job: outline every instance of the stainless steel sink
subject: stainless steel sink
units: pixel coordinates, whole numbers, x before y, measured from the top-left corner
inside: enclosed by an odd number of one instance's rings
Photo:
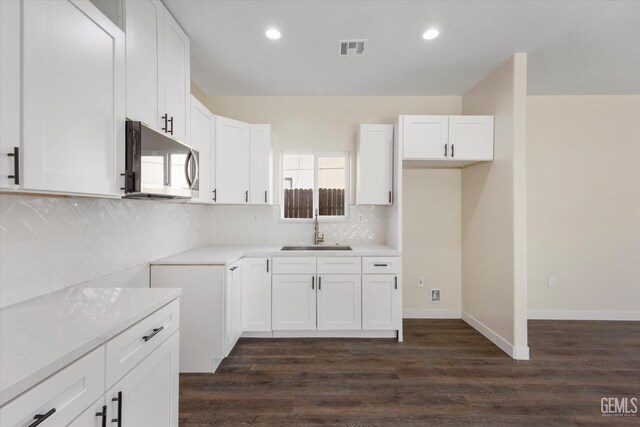
[[[332,246],[326,245],[317,245],[315,246],[286,246],[282,247],[281,251],[348,251],[353,249],[349,246],[345,246],[337,245]]]

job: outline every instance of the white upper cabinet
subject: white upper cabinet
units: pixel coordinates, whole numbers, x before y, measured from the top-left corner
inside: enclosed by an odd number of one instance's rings
[[[459,167],[479,161],[489,161],[493,159],[493,116],[401,116],[399,122],[403,148],[403,159],[411,165],[424,166]]]
[[[127,117],[133,120],[138,120],[157,130],[164,132],[183,142],[189,142],[190,114],[191,109],[190,94],[190,42],[188,37],[159,0],[137,0],[125,2],[125,24],[127,39]]]
[[[388,205],[392,203],[393,178],[393,136],[394,130],[393,125],[360,125],[358,132],[357,145],[357,151],[356,204],[361,205]]]
[[[273,175],[273,165],[272,129],[270,124],[251,124],[250,149],[250,164],[249,173],[250,177],[249,200],[249,204],[266,204],[271,205],[273,202],[273,193],[272,189]]]
[[[21,8],[14,2],[3,2],[2,11],[2,119],[3,179],[0,184],[6,188],[15,188],[15,178],[8,179],[6,175],[19,176],[19,187],[28,190],[122,196],[125,137],[125,38],[123,32],[88,1],[62,0],[24,1]],[[13,157],[6,159],[16,148],[19,155],[18,171],[14,170]],[[16,109],[23,112],[21,124],[13,123],[4,131],[5,124],[18,118]],[[22,58],[16,54],[16,43],[22,46]],[[21,88],[22,98],[15,88]],[[14,110],[4,110],[8,105]]]
[[[212,175],[212,150],[215,127],[215,117],[209,110],[194,97],[192,95],[191,100],[191,146],[199,152],[199,196],[191,201],[204,202],[213,202],[212,183],[213,178]]]
[[[444,153],[447,148],[449,127],[448,126],[448,116],[402,116],[404,149],[403,154],[403,159],[442,159],[446,158],[448,153]]]
[[[215,134],[214,177],[214,202],[221,204],[247,204],[249,200],[250,136],[250,125],[236,120],[216,116]]]
[[[449,130],[450,158],[456,160],[493,160],[493,148],[494,120],[493,116],[450,116],[449,121]]]
[[[164,53],[162,57],[164,61],[165,114],[169,115],[170,132],[173,137],[184,142],[189,142],[190,90],[190,40],[168,11],[164,15]]]
[[[160,119],[164,112],[164,70],[162,56],[163,50],[159,41],[163,39],[164,23],[164,7],[159,0],[137,0],[126,2],[126,58],[127,66],[126,79],[127,83],[126,102],[126,113],[128,118],[142,122],[149,126],[159,130]]]

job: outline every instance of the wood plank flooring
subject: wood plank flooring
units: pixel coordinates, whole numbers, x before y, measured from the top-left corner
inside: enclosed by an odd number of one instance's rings
[[[601,397],[640,397],[640,322],[548,321],[529,321],[530,361],[514,361],[461,320],[404,320],[405,341],[362,339],[241,339],[230,356],[224,360],[216,374],[182,374],[180,378],[180,426],[195,427],[218,425],[258,425],[299,426],[303,425],[388,426],[447,424],[502,425],[523,425],[616,424],[640,425],[640,416],[607,418],[600,414]]]

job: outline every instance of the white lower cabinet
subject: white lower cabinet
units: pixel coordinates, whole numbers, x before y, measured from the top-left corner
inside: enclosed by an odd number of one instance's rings
[[[152,264],[150,268],[150,279],[151,287],[182,288],[182,305],[180,330],[181,334],[180,347],[180,372],[215,372],[219,364],[230,352],[242,333],[242,306],[243,259],[229,266],[219,265],[172,265]]]
[[[315,275],[309,274],[303,275],[273,275],[272,282],[272,330],[316,330],[316,279]]]
[[[176,332],[110,390],[106,394],[109,421],[115,420],[119,427],[137,426],[178,427],[178,416],[179,350],[179,332]]]
[[[116,426],[121,427],[153,426],[178,427],[178,370],[180,334],[178,326],[179,299],[174,301],[146,317],[109,341],[49,377],[22,394],[0,407],[0,426],[5,427],[22,427],[36,425],[51,427],[69,426],[84,427]],[[160,319],[166,319],[167,313],[174,313],[174,327],[151,327]],[[114,343],[128,343],[124,352],[109,352],[109,346]],[[116,383],[109,391],[105,378],[109,378],[109,372],[116,373]],[[136,335],[143,330],[147,331],[133,341],[128,338],[132,330]],[[113,366],[126,368],[113,371]],[[136,355],[133,359],[127,357],[130,353]],[[135,364],[127,363],[135,359]]]
[[[400,285],[398,283],[398,276],[394,275],[374,274],[366,274],[362,276],[362,330],[396,330],[400,329],[402,320],[402,302]]]
[[[242,284],[242,309],[243,331],[256,332],[271,331],[271,260],[268,258],[248,258],[244,260],[243,266],[244,270]]]
[[[318,276],[317,300],[317,330],[360,330],[362,325],[361,312],[362,303],[361,298],[361,276],[359,275],[322,275]]]

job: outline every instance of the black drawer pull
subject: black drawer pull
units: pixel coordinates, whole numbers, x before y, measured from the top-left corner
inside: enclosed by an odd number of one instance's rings
[[[8,175],[8,179],[13,179],[15,185],[19,185],[20,183],[20,174],[19,170],[20,166],[19,153],[19,147],[14,147],[14,151],[12,153],[8,153],[8,157],[13,157],[14,167],[14,174],[12,175]]]
[[[231,266],[230,271],[234,271],[239,267],[235,266],[233,267],[232,268]]]
[[[143,340],[146,342],[153,338],[156,335],[164,329],[164,328],[162,325],[161,327],[153,329],[151,334],[147,335],[148,336],[143,336]]]
[[[216,195],[217,190],[215,188],[213,191],[213,198],[212,198],[215,203],[217,200],[216,201],[217,197],[217,193]]]
[[[34,415],[34,418],[36,420],[27,427],[34,427],[39,425],[56,412],[56,408],[53,408],[44,414],[40,414]]]
[[[122,425],[122,404],[123,398],[122,393],[120,390],[118,393],[118,397],[116,398],[112,398],[112,402],[118,402],[117,416],[118,417],[111,420],[112,423],[117,423],[117,427],[121,427]]]
[[[101,412],[97,412],[95,416],[97,417],[101,417],[101,427],[106,427],[107,415],[107,407],[108,406],[104,405]]]
[[[398,289],[398,279],[397,277],[398,276],[394,277],[394,288],[397,289]]]
[[[374,266],[377,267],[386,267],[389,265],[385,263],[375,263]]]

